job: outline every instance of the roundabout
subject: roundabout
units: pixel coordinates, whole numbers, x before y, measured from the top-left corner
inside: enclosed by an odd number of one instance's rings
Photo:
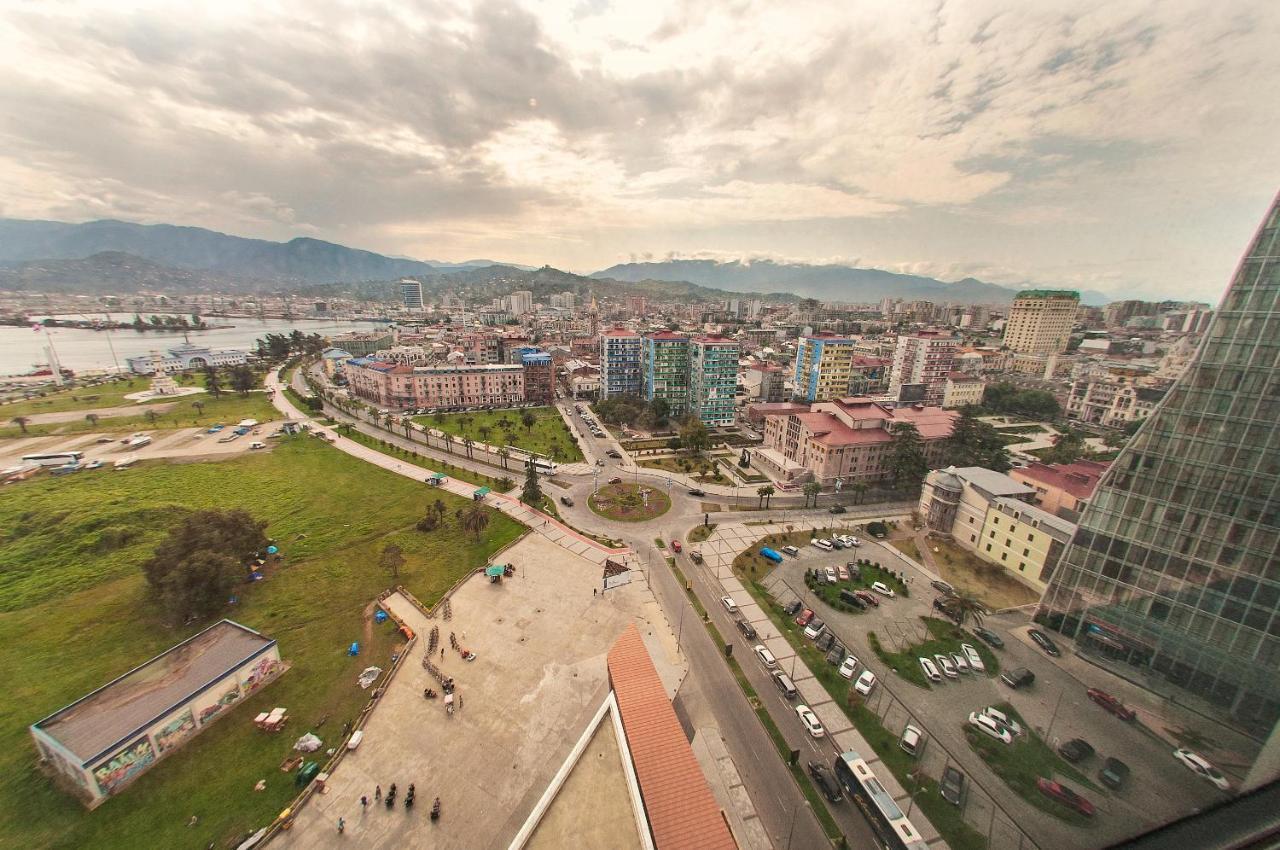
[[[588,497],[588,506],[597,515],[610,520],[628,522],[642,522],[654,519],[667,513],[671,507],[670,497],[663,491],[645,484],[626,483],[607,484]]]

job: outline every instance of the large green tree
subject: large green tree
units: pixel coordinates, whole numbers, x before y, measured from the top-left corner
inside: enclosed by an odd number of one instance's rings
[[[911,490],[919,487],[928,471],[928,464],[925,457],[923,441],[915,425],[909,422],[901,422],[894,425],[889,450],[888,467],[896,488],[903,490]]]
[[[142,568],[148,583],[172,621],[182,622],[191,617],[204,617],[213,614],[225,604],[232,588],[244,575],[244,565],[254,554],[262,551],[268,543],[265,533],[266,522],[256,520],[244,510],[211,510],[192,511],[175,525]]]
[[[962,411],[954,426],[952,434],[945,442],[945,464],[959,467],[978,466],[1005,473],[1011,467],[1003,441],[993,427],[976,419],[969,411]]]
[[[535,507],[541,504],[543,497],[538,478],[538,473],[532,460],[526,462],[526,473],[525,480],[521,495],[521,501],[528,505]]]
[[[691,415],[684,420],[681,426],[679,434],[682,446],[691,454],[700,454],[709,447],[709,435],[705,426],[697,416]]]

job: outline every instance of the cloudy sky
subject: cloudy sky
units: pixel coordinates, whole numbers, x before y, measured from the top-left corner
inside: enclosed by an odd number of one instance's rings
[[[450,261],[482,257],[588,271],[629,260],[697,256],[846,262],[938,276],[1090,287],[1110,292],[1216,299],[1280,180],[1280,4],[1247,0],[1164,0],[1153,2],[766,0],[573,0],[383,3],[343,0],[151,3],[0,2],[0,216],[78,221],[105,217],[196,225],[271,240],[309,235],[392,254]]]

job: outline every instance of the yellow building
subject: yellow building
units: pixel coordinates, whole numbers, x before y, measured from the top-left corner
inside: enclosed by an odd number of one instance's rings
[[[1021,580],[1042,593],[1048,581],[1075,529],[1075,524],[1018,499],[997,496],[989,505],[978,539],[971,542],[980,557],[1001,566]]]
[[[1060,290],[1025,290],[1018,293],[1015,297],[1006,322],[1003,341],[1005,346],[1018,353],[1041,355],[1059,354],[1065,351],[1070,333],[1075,323],[1079,302],[1079,292]]]

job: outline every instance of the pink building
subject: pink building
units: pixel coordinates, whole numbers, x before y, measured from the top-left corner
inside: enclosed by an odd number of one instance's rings
[[[802,480],[797,474],[800,467],[807,471],[806,477],[828,486],[840,478],[846,486],[858,482],[870,484],[887,478],[892,428],[899,423],[910,423],[916,426],[924,443],[926,459],[934,466],[942,460],[943,443],[951,434],[958,413],[935,407],[918,406],[894,409],[860,396],[815,403],[803,411],[764,412],[764,449],[756,453],[757,464],[768,467],[783,480]]]
[[[503,407],[526,402],[524,367],[519,365],[457,365],[426,367],[414,367],[360,358],[347,361],[345,368],[349,389],[355,395],[386,408],[435,408],[495,406]]]
[[[1075,521],[1087,501],[1092,495],[1109,464],[1090,460],[1080,460],[1070,464],[1052,464],[1032,463],[1024,468],[1015,468],[1008,473],[1011,478],[1035,489],[1034,503],[1047,512]]]

